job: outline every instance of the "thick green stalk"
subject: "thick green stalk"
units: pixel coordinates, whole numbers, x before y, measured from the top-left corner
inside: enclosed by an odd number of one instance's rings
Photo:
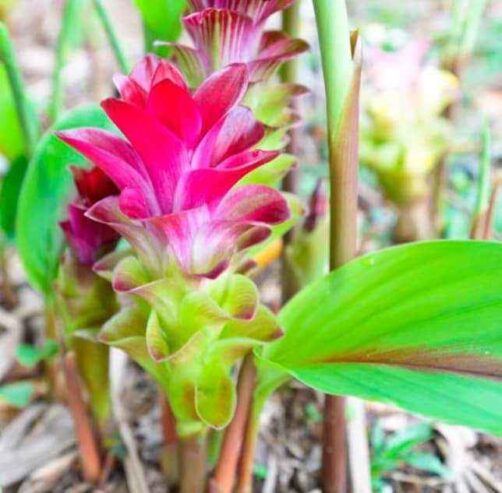
[[[356,254],[357,218],[358,125],[358,105],[359,79],[353,58],[345,0],[313,0],[320,46],[326,96],[330,174],[330,269],[335,269],[352,259]],[[345,398],[334,396],[326,396],[325,403],[323,435],[323,459],[322,472],[323,492],[328,493],[344,493],[347,489],[347,458],[345,404]]]
[[[61,25],[56,48],[56,56],[52,78],[52,91],[51,98],[48,110],[48,115],[51,122],[56,121],[63,105],[63,88],[62,71],[66,61],[67,51],[68,51],[72,33],[72,26],[73,22],[78,16],[79,0],[66,0],[61,21]]]
[[[26,153],[28,157],[32,154],[36,141],[36,125],[31,120],[28,101],[24,85],[19,67],[16,61],[14,49],[11,41],[9,37],[7,28],[3,22],[0,22],[0,61],[4,64],[11,88],[20,124],[24,137]]]
[[[110,46],[113,52],[118,66],[122,73],[126,74],[129,73],[130,67],[121,45],[109,16],[103,4],[103,0],[93,0],[94,5],[99,19],[107,36]]]
[[[316,16],[316,21],[318,32],[325,85],[328,120],[328,127],[330,139],[336,138],[339,126],[343,123],[342,115],[353,77],[354,64],[352,56],[348,19],[345,0],[313,0]]]
[[[286,248],[284,248],[282,258],[282,300],[285,304],[299,289],[295,276],[286,253]],[[283,13],[283,31],[293,38],[298,38],[300,34],[300,13],[301,1],[297,0],[287,9]],[[290,84],[298,82],[298,59],[294,58],[283,65],[280,73],[282,82]],[[297,193],[298,183],[298,171],[295,167],[287,175],[283,181],[282,187],[284,191],[295,194]],[[289,143],[286,152],[296,156],[298,149],[298,128],[292,128],[289,132]],[[294,229],[284,236],[284,242],[286,247],[292,240],[294,235]],[[294,99],[292,104],[295,104]]]

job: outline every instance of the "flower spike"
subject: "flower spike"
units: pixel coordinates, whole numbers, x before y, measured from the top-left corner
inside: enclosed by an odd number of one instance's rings
[[[249,87],[249,72],[246,64],[230,64],[212,75],[193,93],[177,69],[168,62],[149,56],[138,64],[130,76],[115,78],[122,97],[105,100],[101,105],[125,138],[96,129],[76,129],[58,133],[59,137],[94,163],[96,172],[106,178],[111,186],[89,203],[84,219],[97,228],[104,228],[124,238],[132,249],[124,254],[113,253],[99,261],[94,270],[112,283],[114,290],[131,301],[104,326],[101,339],[105,342],[125,349],[158,380],[167,392],[182,434],[193,433],[207,426],[222,427],[232,417],[232,397],[216,416],[210,411],[214,399],[221,399],[220,391],[234,393],[230,375],[233,364],[252,348],[279,336],[281,332],[271,314],[259,304],[257,290],[252,281],[237,273],[245,251],[269,237],[272,227],[288,220],[291,214],[286,199],[276,190],[263,185],[239,184],[250,173],[275,159],[280,153],[256,149],[265,134],[264,125],[257,121],[249,109],[240,105]],[[209,382],[212,389],[210,395],[206,392]],[[133,320],[135,326],[124,327]]]

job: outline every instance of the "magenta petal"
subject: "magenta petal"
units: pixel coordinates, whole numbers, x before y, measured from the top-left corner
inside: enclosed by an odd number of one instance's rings
[[[196,169],[184,175],[183,180],[178,187],[178,191],[175,203],[175,210],[182,210],[207,204],[211,206],[216,205],[224,196],[239,180],[258,167],[273,159],[278,154],[274,152],[264,151],[246,151],[236,156],[235,163],[240,165],[229,169],[211,168]],[[246,161],[245,156],[249,157]]]
[[[237,245],[237,251],[241,251],[256,245],[264,241],[269,238],[272,232],[270,228],[266,226],[254,226],[247,231],[238,238]]]
[[[226,169],[232,169],[246,167],[248,170],[243,176],[254,169],[267,163],[278,157],[280,153],[276,151],[246,150],[235,155],[231,156],[222,162],[219,163],[217,167],[221,170]]]
[[[106,225],[93,221],[85,216],[86,208],[71,203],[68,209],[68,220],[60,223],[62,229],[69,245],[74,254],[82,265],[90,266],[97,260],[98,255],[110,250],[115,246],[120,236],[112,229]]]
[[[257,121],[250,109],[243,107],[236,107],[231,110],[224,119],[220,120],[206,135],[197,148],[193,160],[193,168],[212,167],[217,166],[220,162],[231,156],[241,152],[254,146],[264,137],[265,132],[263,124]]]
[[[270,78],[281,62],[292,58],[308,50],[310,45],[301,39],[294,39],[279,31],[268,31],[263,34],[258,52],[258,58],[249,63],[250,78],[254,82]]]
[[[182,172],[189,165],[187,150],[183,143],[176,135],[147,113],[139,108],[122,101],[114,99],[109,99],[104,101],[102,105],[108,115],[123,133],[141,156],[151,180],[161,212],[166,213],[171,212],[176,185]]]
[[[220,203],[216,211],[216,216],[221,219],[229,221],[241,221],[249,223],[263,223],[272,225],[281,223],[290,218],[290,212],[287,202],[280,192],[272,188],[260,185],[248,185],[236,189],[230,192]]]
[[[120,210],[131,219],[144,219],[150,216],[151,213],[145,201],[145,195],[138,190],[131,188],[126,188],[121,192],[119,199]]]
[[[147,92],[151,90],[154,85],[164,80],[170,80],[175,84],[186,88],[186,83],[181,73],[173,64],[166,60],[159,58],[155,55],[149,54],[136,64],[136,65],[129,77]]]
[[[59,138],[82,154],[97,166],[106,174],[110,177],[115,184],[121,189],[125,187],[134,185],[140,188],[145,187],[146,182],[142,170],[143,166],[139,157],[131,146],[121,138],[107,131],[89,128],[79,128],[55,133]]]
[[[188,90],[176,85],[169,80],[164,80],[154,86],[149,95],[147,106],[147,111],[152,114],[181,139],[187,144],[189,148],[193,147],[197,141],[201,130],[202,124],[201,116],[197,106]]]
[[[169,249],[173,254],[182,268],[187,272],[191,271],[192,254],[194,237],[206,224],[210,222],[210,216],[208,208],[204,206],[172,214],[151,218],[148,222],[152,227],[156,228],[162,232]]]
[[[70,170],[73,175],[75,185],[77,189],[80,201],[87,207],[106,197],[114,195],[118,195],[119,191],[115,184],[110,179],[101,169],[96,166],[89,169],[86,169],[75,166],[70,166]]]
[[[198,89],[194,95],[194,99],[198,103],[202,117],[203,123],[203,135],[217,122],[234,107],[239,103],[248,87],[248,73],[245,64],[233,64],[211,75]]]
[[[224,268],[234,253],[241,249],[239,239],[246,236],[254,227],[248,224],[224,221],[213,221],[205,227],[199,230],[193,240],[193,249],[192,270],[194,274],[212,277],[212,273],[219,269]]]
[[[147,98],[147,94],[146,90],[141,87],[135,80],[122,74],[117,74],[113,77],[113,81],[118,91],[123,99],[128,102],[135,105],[142,107],[146,105]]]
[[[85,215],[90,219],[108,225],[121,235],[134,248],[141,258],[147,268],[151,268],[153,273],[162,266],[162,259],[163,245],[159,238],[155,235],[150,233],[140,221],[131,219],[121,211],[118,197],[110,197],[100,201],[88,210]]]

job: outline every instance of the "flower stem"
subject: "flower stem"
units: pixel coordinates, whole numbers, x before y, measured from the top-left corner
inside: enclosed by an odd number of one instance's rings
[[[258,439],[259,419],[259,409],[253,404],[247,421],[246,428],[239,465],[238,482],[236,489],[236,493],[252,493],[253,487],[253,480],[254,462],[256,447]]]
[[[205,479],[207,467],[206,440],[205,434],[197,434],[186,437],[180,437],[179,446],[180,480],[179,493],[203,493],[205,490]]]
[[[210,493],[232,493],[236,478],[237,466],[244,438],[245,430],[249,412],[251,406],[256,377],[256,369],[253,360],[253,355],[249,354],[244,360],[240,372],[238,384],[238,398],[236,411],[232,421],[226,430],[223,441],[220,455],[210,487]]]
[[[63,358],[63,370],[66,380],[68,404],[73,420],[78,443],[79,453],[82,469],[84,479],[92,484],[97,484],[101,477],[101,453],[99,445],[93,425],[83,397],[83,391],[81,383],[79,379],[75,354],[69,351]]]
[[[62,71],[66,61],[66,57],[70,42],[72,31],[72,26],[75,19],[79,17],[78,12],[79,2],[76,0],[66,0],[61,21],[61,25],[56,48],[56,56],[52,78],[52,91],[51,98],[48,110],[48,115],[51,122],[56,121],[63,105],[63,88]]]
[[[169,403],[163,391],[159,388],[159,394],[161,413],[161,425],[164,442],[161,459],[162,468],[169,485],[173,484],[177,481],[179,476],[178,465],[178,436],[176,430],[176,421]]]
[[[293,38],[299,37],[301,24],[300,19],[300,12],[301,2],[298,0],[283,12],[282,22],[283,31]],[[284,249],[282,257],[282,300],[284,304],[298,291],[299,287]],[[293,58],[283,65],[280,73],[282,82],[290,84],[296,83],[298,79],[298,58]],[[282,186],[283,190],[290,193],[296,194],[298,190],[298,169],[292,168],[284,179]],[[291,154],[296,155],[298,150],[299,130],[296,128],[291,128],[288,133],[289,141],[286,151]],[[284,242],[286,247],[292,240],[295,233],[293,229],[284,236]],[[295,110],[296,98],[293,98],[292,102],[293,110]]]
[[[2,233],[0,233],[0,266],[1,286],[0,284],[1,299],[6,307],[10,309],[14,308],[19,302],[18,294],[13,284],[10,275],[8,254],[9,256],[7,241]]]
[[[477,194],[475,208],[473,214],[471,234],[472,239],[487,239],[490,235],[491,226],[488,214],[490,203],[491,179],[491,137],[489,124],[485,122],[484,130],[482,136],[482,151],[480,159]]]
[[[3,22],[0,22],[0,61],[4,64],[11,88],[18,117],[23,134],[25,143],[26,154],[29,158],[33,151],[36,140],[36,127],[31,120],[28,101],[20,70],[16,60],[13,46],[9,36],[7,28]]]
[[[109,16],[103,4],[103,0],[93,0],[94,5],[96,12],[105,32],[114,55],[118,66],[122,73],[126,74],[129,73],[130,67],[111,21]]]
[[[358,127],[359,71],[354,63],[345,0],[313,0],[315,9],[325,86],[328,128],[328,138],[330,173],[330,269],[335,269],[352,259],[356,254],[357,220]],[[347,458],[345,404],[345,398],[334,396],[326,396],[324,416],[322,481],[324,493],[344,493],[347,489]]]

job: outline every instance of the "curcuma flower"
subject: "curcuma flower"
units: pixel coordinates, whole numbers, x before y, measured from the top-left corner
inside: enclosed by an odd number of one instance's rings
[[[448,150],[448,142],[451,132],[451,126],[444,116],[445,109],[455,100],[458,90],[458,82],[453,74],[437,68],[425,60],[428,47],[424,42],[413,42],[395,52],[387,53],[375,48],[370,52],[375,62],[368,74],[368,81],[362,102],[363,111],[361,125],[361,162],[375,172],[387,198],[399,206],[407,205],[420,200],[427,196],[429,190],[428,177]]]
[[[127,140],[102,130],[82,129],[60,132],[59,137],[83,154],[110,178],[118,189],[118,195],[110,194],[91,207],[86,217],[113,229],[126,239],[133,249],[110,254],[95,265],[95,270],[111,278],[115,291],[128,295],[131,300],[103,329],[101,339],[126,350],[164,385],[179,424],[179,431],[186,434],[198,432],[207,424],[218,427],[226,424],[233,413],[234,389],[230,374],[232,365],[254,346],[279,336],[280,331],[271,313],[259,303],[256,287],[248,278],[235,273],[248,248],[267,239],[273,226],[288,220],[290,214],[287,202],[277,190],[261,185],[238,185],[245,176],[277,157],[277,152],[254,149],[264,135],[264,129],[249,109],[239,105],[249,83],[248,68],[243,64],[233,64],[212,75],[192,94],[181,73],[167,61],[148,56],[138,64],[129,77],[118,76],[115,80],[122,98],[105,100],[102,107]]]
[[[284,32],[277,30],[264,30],[265,24],[271,15],[290,6],[295,0],[190,0],[189,5],[191,13],[184,18],[185,27],[192,41],[192,46],[175,43],[168,43],[173,49],[174,57],[192,87],[198,87],[206,77],[223,67],[233,63],[242,63],[247,66],[251,84],[245,98],[246,105],[252,109],[257,119],[266,125],[266,138],[260,147],[270,149],[282,149],[287,143],[286,133],[288,129],[299,123],[299,117],[291,107],[293,99],[307,92],[306,88],[297,84],[278,83],[273,76],[281,64],[308,50],[308,44],[300,39],[293,39]],[[288,169],[293,164],[293,160],[288,156],[289,164]]]
[[[191,14],[183,18],[184,25],[192,40],[193,47],[177,44],[172,44],[177,62],[195,87],[207,76],[220,68],[232,63],[243,63],[247,64],[252,82],[262,81],[270,78],[281,63],[292,58],[308,49],[308,44],[303,40],[291,38],[281,31],[264,31],[264,24],[271,15],[290,6],[294,0],[270,0],[265,2],[261,0],[190,0]]]
[[[79,372],[83,379],[87,390],[91,408],[97,423],[103,431],[109,417],[110,405],[108,374],[108,348],[97,340],[97,334],[101,328],[118,310],[115,294],[111,288],[110,283],[98,276],[92,269],[93,264],[115,248],[120,238],[119,234],[109,226],[94,221],[86,216],[86,212],[95,204],[106,197],[117,195],[119,191],[113,182],[98,168],[86,169],[71,167],[78,196],[67,207],[68,218],[60,223],[70,249],[64,256],[61,264],[57,281],[57,292],[60,300],[59,311],[64,323],[65,342],[76,354]]]
[[[90,219],[85,215],[89,208],[102,199],[106,197],[118,194],[118,189],[114,184],[99,168],[95,167],[89,170],[71,167],[78,196],[68,207],[68,219],[59,223],[73,254],[82,265],[92,266],[102,254],[114,249],[119,238],[119,234],[108,226],[96,222]]]
[[[102,106],[129,142],[103,130],[80,129],[59,133],[61,138],[83,154],[111,178],[120,191],[119,197],[109,196],[92,207],[87,216],[97,221],[114,227],[140,251],[146,264],[163,274],[173,267],[188,275],[215,277],[226,268],[233,254],[265,239],[270,234],[270,226],[285,221],[289,214],[285,199],[276,190],[257,185],[233,188],[247,174],[277,157],[277,152],[252,149],[263,138],[264,130],[250,110],[238,105],[247,87],[248,77],[245,65],[232,65],[213,75],[192,95],[179,72],[170,64],[152,57],[148,57],[136,67],[130,78],[118,78],[116,82],[123,98],[106,100]],[[149,244],[144,244],[140,235],[135,234],[139,225],[149,233]]]

